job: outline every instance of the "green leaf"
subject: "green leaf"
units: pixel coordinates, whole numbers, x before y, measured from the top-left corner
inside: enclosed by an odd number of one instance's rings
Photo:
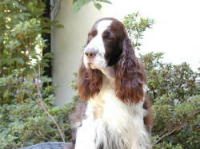
[[[96,1],[105,3],[112,4],[111,1],[107,0],[96,0]]]
[[[99,11],[102,7],[103,6],[99,3],[94,3],[94,5]]]
[[[92,1],[93,0],[77,0],[73,1],[73,9],[75,12],[79,11],[82,7]]]

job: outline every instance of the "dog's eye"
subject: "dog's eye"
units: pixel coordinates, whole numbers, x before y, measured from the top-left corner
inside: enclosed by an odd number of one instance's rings
[[[93,37],[90,33],[88,36],[88,43]]]
[[[105,31],[103,34],[103,39],[112,39],[113,37],[113,33],[109,32],[110,31]]]
[[[96,30],[92,30],[88,35],[88,41],[89,41],[94,37],[97,35],[97,31]]]

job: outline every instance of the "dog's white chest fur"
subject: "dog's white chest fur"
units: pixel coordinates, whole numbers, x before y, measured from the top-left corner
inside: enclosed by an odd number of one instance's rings
[[[149,137],[144,125],[143,118],[147,112],[143,108],[143,102],[135,104],[128,104],[130,105],[124,103],[116,97],[113,87],[104,81],[103,86],[99,94],[89,101],[86,111],[86,118],[82,122],[82,126],[78,129],[77,133],[76,144],[75,149],[151,149]]]

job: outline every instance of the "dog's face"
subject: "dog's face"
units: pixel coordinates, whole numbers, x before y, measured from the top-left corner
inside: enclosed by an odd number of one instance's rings
[[[103,82],[103,77],[107,76],[108,80],[114,85],[115,89],[116,96],[124,102],[129,103],[133,102],[137,103],[143,99],[144,95],[143,85],[145,81],[144,71],[143,67],[135,55],[132,45],[131,41],[128,37],[127,33],[123,24],[119,21],[113,18],[104,18],[97,21],[92,28],[88,35],[88,39],[87,44],[83,52],[83,62],[79,70],[78,84],[78,88],[80,97],[86,100],[90,99],[99,93],[101,89]]]
[[[88,35],[88,39],[87,44],[84,50],[84,54],[83,58],[84,64],[86,68],[94,69],[98,69],[101,70],[109,66],[112,66],[116,64],[122,52],[122,40],[125,35],[125,31],[124,27],[122,23],[112,18],[105,18],[96,22],[92,28]]]

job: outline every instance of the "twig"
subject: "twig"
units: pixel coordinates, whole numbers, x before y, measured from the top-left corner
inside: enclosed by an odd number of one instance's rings
[[[58,130],[63,142],[65,142],[65,136],[62,131],[59,125],[56,121],[54,117],[48,112],[48,109],[45,103],[43,102],[42,97],[42,96],[39,85],[37,85],[37,90],[39,99],[38,97],[38,99],[41,107],[48,116],[53,122],[56,126]]]
[[[162,140],[166,137],[172,135],[174,132],[179,131],[187,125],[187,122],[182,122],[182,123],[170,131],[161,136],[160,138],[153,143],[153,146],[160,142]],[[196,115],[200,113],[200,110],[197,110],[195,111],[191,114],[187,117],[190,118],[191,118]]]
[[[153,143],[153,146],[160,142],[162,140],[166,137],[172,135],[175,131],[179,131],[185,126],[185,122],[184,124],[181,125],[183,126],[179,126],[175,128],[163,135],[157,140]]]

